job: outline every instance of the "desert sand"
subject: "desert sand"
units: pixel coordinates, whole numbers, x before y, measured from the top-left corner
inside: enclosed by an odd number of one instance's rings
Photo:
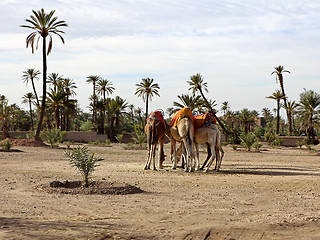
[[[125,194],[87,194],[50,191],[49,183],[55,181],[74,181],[81,180],[80,174],[70,165],[63,152],[63,144],[59,148],[14,146],[10,152],[0,152],[0,181],[1,187],[0,202],[1,206],[0,225],[0,239],[216,239],[320,239],[320,154],[306,149],[263,146],[260,152],[247,152],[240,149],[236,151],[229,146],[224,147],[225,153],[220,172],[210,171],[206,173],[199,171],[192,173],[185,173],[182,169],[170,170],[169,144],[165,144],[166,161],[164,162],[165,168],[159,171],[143,170],[147,154],[147,150],[126,150],[124,144],[114,144],[110,147],[96,146],[88,146],[96,155],[105,159],[93,173],[92,180],[115,186],[124,186],[128,184],[142,190],[142,193]],[[205,160],[205,152],[201,152],[201,160]]]

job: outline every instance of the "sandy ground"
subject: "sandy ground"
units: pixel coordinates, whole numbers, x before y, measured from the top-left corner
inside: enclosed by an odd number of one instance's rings
[[[123,195],[76,195],[56,193],[49,193],[40,189],[39,185],[48,185],[51,181],[81,180],[80,175],[70,166],[61,149],[53,149],[42,147],[12,147],[21,152],[0,152],[0,182],[1,186],[0,203],[0,239],[216,239],[320,239],[320,156],[305,149],[291,148],[269,148],[263,147],[261,152],[253,152],[235,151],[229,146],[224,147],[226,153],[219,173],[211,171],[207,172],[184,173],[182,169],[170,170],[168,157],[165,163],[165,169],[160,171],[142,171],[146,157],[146,150],[124,150],[124,145],[116,144],[109,147],[88,146],[93,151],[104,159],[93,174],[92,180],[126,183],[136,186],[145,191],[144,193]],[[169,157],[169,145],[165,145],[165,152]],[[206,154],[201,154],[203,160]]]

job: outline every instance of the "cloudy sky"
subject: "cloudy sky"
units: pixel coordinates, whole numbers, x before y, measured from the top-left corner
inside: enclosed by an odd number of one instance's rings
[[[26,49],[25,40],[30,30],[18,27],[32,14],[32,10],[55,10],[59,20],[65,20],[69,26],[65,30],[65,45],[55,36],[52,54],[48,56],[48,73],[55,72],[74,80],[78,87],[76,91],[80,106],[84,111],[88,111],[89,97],[92,93],[92,86],[85,82],[89,75],[100,75],[113,83],[116,90],[111,97],[120,96],[136,106],[145,107],[143,100],[135,95],[136,84],[146,77],[152,78],[159,84],[161,97],[154,97],[149,109],[161,109],[165,110],[178,100],[177,95],[189,93],[187,81],[196,73],[201,73],[209,89],[208,98],[216,101],[220,110],[222,102],[227,101],[231,106],[231,110],[247,109],[260,111],[264,107],[275,108],[275,101],[267,99],[278,86],[274,75],[270,75],[275,66],[282,65],[292,73],[284,75],[285,87],[289,99],[297,101],[304,88],[320,92],[320,1],[308,0],[273,0],[267,1],[255,0],[79,0],[0,0],[0,93],[9,98],[9,103],[15,103],[27,110],[21,102],[24,94],[31,91],[31,85],[26,86],[21,79],[22,72],[30,68],[42,69],[41,48],[33,55],[30,48]],[[41,92],[41,79],[36,89]]]

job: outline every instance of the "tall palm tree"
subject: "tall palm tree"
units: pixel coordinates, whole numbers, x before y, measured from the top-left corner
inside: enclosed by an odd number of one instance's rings
[[[203,99],[208,107],[209,107],[210,111],[214,116],[226,134],[228,134],[228,132],[222,123],[216,115],[214,110],[211,106],[211,105],[206,98],[203,92],[204,91],[208,92],[207,85],[206,81],[205,83],[202,76],[200,73],[197,73],[197,74],[190,77],[190,81],[187,81],[190,86],[189,90],[192,90],[193,95],[195,95],[196,92],[199,91]]]
[[[97,82],[101,79],[101,76],[95,75],[89,75],[91,76],[87,77],[87,81],[88,83],[92,83],[93,85],[93,93],[91,97],[90,98],[92,101],[92,122],[96,122],[96,103],[97,99],[96,94],[96,86]]]
[[[27,85],[30,79],[32,86],[35,98],[36,98],[36,102],[38,107],[40,106],[38,97],[34,83],[34,80],[38,80],[39,79],[38,75],[40,74],[40,71],[33,68],[29,69],[25,70],[27,71],[23,71],[23,75],[22,78],[24,82],[26,82]]]
[[[276,78],[279,82],[283,97],[284,105],[287,115],[287,117],[289,125],[289,132],[291,136],[292,134],[292,125],[290,113],[288,109],[287,100],[286,94],[285,94],[283,78],[283,73],[290,73],[290,71],[284,69],[284,66],[278,65],[280,66],[274,67],[275,71],[272,72],[271,75],[274,74],[276,74],[277,78]]]
[[[281,90],[277,89],[276,91],[275,89],[275,93],[274,91],[271,96],[266,97],[266,98],[276,100],[277,104],[277,112],[276,119],[277,117],[276,133],[279,134],[280,124],[280,107],[281,109],[280,103],[280,99],[281,101],[284,97],[284,95],[283,95]]]
[[[58,29],[61,27],[67,27],[68,25],[63,21],[57,21],[58,18],[53,16],[55,12],[55,10],[50,11],[48,14],[42,9],[38,11],[32,10],[33,14],[29,17],[32,19],[28,19],[24,20],[31,25],[21,25],[21,27],[27,28],[33,31],[26,39],[26,47],[31,46],[32,52],[34,54],[34,45],[36,41],[37,43],[36,47],[38,47],[38,42],[42,36],[42,41],[43,71],[43,93],[42,98],[41,111],[37,129],[35,136],[35,140],[39,140],[40,132],[42,127],[46,104],[46,93],[47,71],[47,57],[50,53],[53,45],[52,34],[59,36],[62,42],[64,43],[64,39],[61,34],[65,32]],[[47,46],[47,42],[46,40],[49,36],[48,49]]]
[[[136,95],[138,95],[138,97],[142,96],[143,101],[147,102],[146,103],[146,104],[145,122],[148,117],[148,107],[149,99],[151,102],[153,95],[155,95],[160,96],[158,92],[158,91],[160,88],[158,84],[157,83],[153,83],[154,81],[154,79],[147,78],[143,78],[141,82],[137,84],[136,83],[137,88],[135,94]]]
[[[115,89],[113,86],[112,82],[108,81],[110,80],[104,79],[102,79],[102,78],[98,80],[97,85],[98,85],[97,88],[97,92],[103,96],[103,99],[105,102],[106,98],[106,94],[108,95],[113,93]]]
[[[315,143],[315,139],[314,122],[318,120],[320,116],[320,94],[317,93],[312,90],[308,90],[304,89],[304,93],[303,91],[300,95],[300,97],[298,109],[299,114],[303,121],[306,129],[306,133],[308,137],[308,140],[313,142],[314,143]]]
[[[35,98],[34,94],[31,92],[26,93],[23,97],[23,99],[22,103],[26,103],[29,104],[29,109],[31,122],[32,132],[34,129],[33,121],[32,106],[32,102]]]

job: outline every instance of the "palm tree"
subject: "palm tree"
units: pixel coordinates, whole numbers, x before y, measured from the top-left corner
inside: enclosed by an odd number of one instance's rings
[[[230,109],[230,105],[229,102],[225,101],[221,103],[223,104],[222,105],[221,109],[224,113],[225,116],[226,114]]]
[[[35,97],[32,92],[30,92],[26,93],[23,97],[23,99],[22,103],[26,103],[29,104],[29,109],[31,122],[32,132],[34,129],[33,121],[32,106],[32,102],[35,98]]]
[[[60,129],[60,116],[61,110],[63,107],[63,102],[67,95],[66,92],[60,90],[54,91],[54,89],[50,89],[52,90],[48,93],[48,107],[52,109],[54,113],[56,125],[56,129]]]
[[[101,78],[100,76],[96,75],[89,75],[91,76],[87,77],[87,81],[88,83],[92,83],[93,85],[93,93],[91,97],[90,97],[92,101],[93,105],[92,103],[92,112],[93,110],[92,117],[92,122],[96,122],[96,103],[97,99],[96,94],[96,84]]]
[[[57,88],[58,82],[63,80],[63,76],[61,75],[58,74],[60,73],[51,73],[50,75],[49,73],[48,80],[47,82],[52,84],[54,87],[54,91],[57,91]]]
[[[180,98],[181,103],[177,102],[173,102],[173,106],[178,107],[174,110],[176,111],[181,109],[185,107],[191,108],[190,109],[193,113],[196,109],[201,108],[204,103],[200,96],[199,95],[197,96],[191,95],[191,96],[187,94],[180,94],[182,95],[178,95],[179,100]]]
[[[58,35],[64,44],[64,40],[61,34],[65,33],[58,28],[63,27],[69,26],[63,21],[57,21],[57,17],[53,17],[55,10],[52,10],[49,14],[45,13],[44,9],[42,9],[37,12],[33,10],[32,11],[34,15],[29,16],[32,19],[28,19],[24,20],[31,25],[21,25],[21,27],[28,28],[34,31],[26,37],[26,48],[30,45],[33,53],[34,53],[34,45],[36,41],[37,43],[36,47],[38,47],[38,42],[42,36],[43,47],[42,45],[43,67],[43,92],[40,116],[37,129],[35,136],[35,140],[39,140],[40,133],[45,112],[46,98],[46,93],[47,71],[47,55],[49,55],[52,49],[53,42],[52,39],[52,34]],[[48,49],[47,44],[46,40],[49,36]]]
[[[274,91],[271,96],[265,98],[276,100],[277,104],[277,117],[276,115],[277,120],[276,133],[279,134],[280,122],[280,100],[284,98],[284,96],[281,91],[282,90],[277,89],[276,91],[275,89],[275,93]]]
[[[273,117],[270,109],[265,107],[265,108],[262,109],[262,114],[263,118],[267,121],[265,122],[269,122],[271,121]]]
[[[284,102],[284,106],[286,110],[288,122],[289,124],[289,132],[291,136],[292,134],[292,125],[290,113],[288,110],[287,102],[287,98],[284,90],[283,75],[281,74],[286,73],[290,73],[290,71],[284,69],[284,66],[278,65],[280,66],[274,67],[275,71],[272,72],[271,75],[274,74],[276,74],[277,78],[275,79],[279,80],[280,87],[282,92],[283,98],[282,98]]]
[[[295,116],[297,112],[297,109],[299,105],[294,101],[289,101],[288,99],[287,106],[288,110],[290,114],[292,126],[293,130],[295,130]]]
[[[304,89],[304,92],[300,94],[300,97],[298,109],[299,114],[303,121],[306,129],[306,133],[309,141],[311,141],[311,139],[313,143],[315,143],[315,139],[314,122],[319,119],[320,113],[320,94],[317,93],[312,90],[308,90]]]
[[[103,96],[103,99],[105,102],[106,98],[106,94],[108,95],[113,93],[115,89],[112,85],[114,85],[109,80],[105,79],[99,79],[97,83],[98,87],[97,88],[97,92]]]
[[[149,99],[151,101],[154,94],[160,97],[158,91],[160,88],[158,84],[157,83],[153,83],[154,79],[147,78],[143,78],[141,83],[136,84],[137,88],[135,94],[136,95],[138,95],[138,97],[142,96],[143,101],[147,102],[146,103],[145,122],[148,117],[148,107]]]
[[[205,102],[207,107],[209,107],[210,111],[214,116],[226,134],[228,134],[228,132],[224,126],[216,115],[214,110],[204,95],[203,90],[207,92],[208,92],[207,85],[206,81],[205,83],[202,76],[200,73],[197,73],[197,74],[190,77],[190,81],[187,81],[190,86],[189,90],[192,90],[193,95],[195,95],[196,92],[199,91],[202,97]]]
[[[27,71],[23,71],[23,75],[22,78],[25,83],[28,84],[29,80],[31,81],[34,94],[35,98],[36,98],[36,102],[38,107],[40,106],[38,97],[34,83],[34,80],[38,80],[39,79],[38,75],[40,74],[40,71],[33,68],[29,69],[25,70]]]
[[[12,113],[12,109],[11,108],[8,104],[8,100],[4,95],[0,95],[0,120],[1,124],[2,132],[3,139],[10,137],[9,132],[9,119]]]
[[[238,117],[240,122],[244,127],[245,133],[248,133],[250,130],[250,126],[254,124],[255,123],[255,119],[257,116],[258,115],[256,111],[251,111],[245,108],[246,109],[242,109]]]

